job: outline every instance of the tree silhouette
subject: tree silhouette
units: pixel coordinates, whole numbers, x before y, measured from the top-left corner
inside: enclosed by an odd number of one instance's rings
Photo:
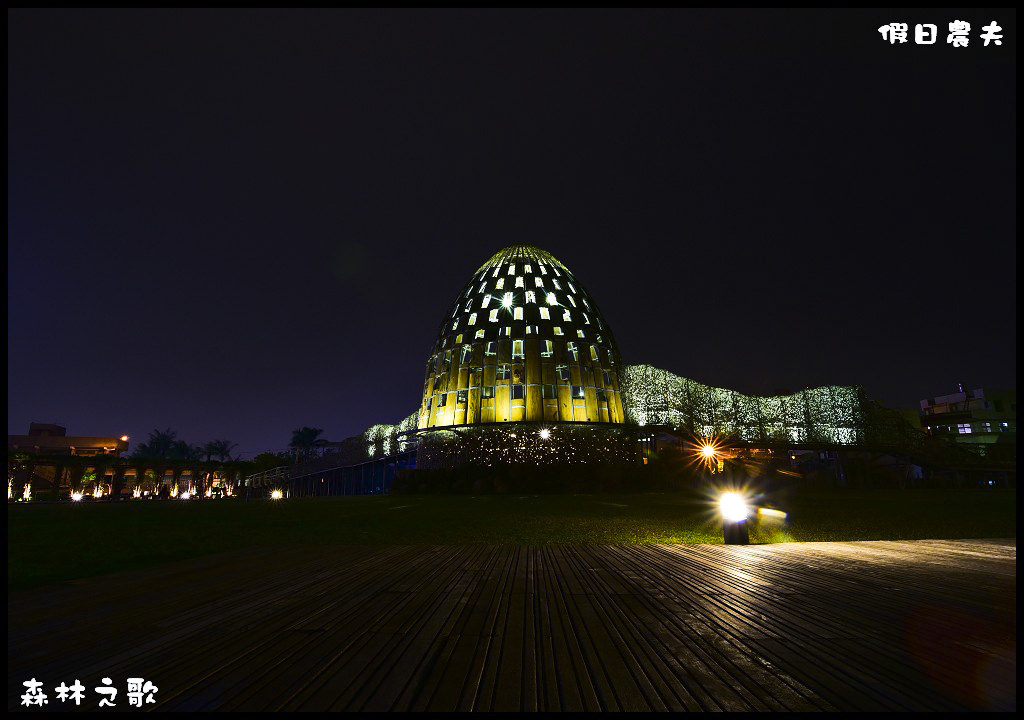
[[[292,439],[288,446],[296,450],[296,459],[306,459],[310,456],[313,446],[323,432],[323,429],[316,428],[312,428],[304,426],[300,429],[292,431]]]
[[[213,440],[205,443],[201,448],[201,452],[207,462],[209,462],[215,459],[225,462],[229,460],[231,452],[237,445],[227,440]]]
[[[172,450],[176,443],[177,433],[169,428],[162,431],[154,429],[150,434],[146,442],[138,444],[132,456],[138,458],[157,459],[166,459],[171,456]]]

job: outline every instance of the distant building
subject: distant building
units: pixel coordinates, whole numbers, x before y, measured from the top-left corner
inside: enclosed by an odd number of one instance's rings
[[[8,435],[8,450],[20,450],[37,455],[47,455],[94,456],[104,454],[120,457],[121,453],[126,452],[129,446],[128,436],[114,437],[66,436],[66,428],[53,424],[31,423],[28,435]]]
[[[1016,390],[985,388],[966,390],[962,384],[959,391],[952,394],[920,400],[920,424],[929,435],[946,438],[971,447],[983,455],[992,455],[993,446],[1008,447],[1008,452],[1015,452],[1016,434]]]

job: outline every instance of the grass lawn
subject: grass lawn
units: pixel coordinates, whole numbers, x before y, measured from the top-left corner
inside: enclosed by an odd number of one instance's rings
[[[692,491],[647,494],[436,496],[363,496],[244,502],[240,500],[8,505],[8,583],[12,590],[241,548],[342,544],[548,544],[722,543],[722,527],[708,498]],[[1015,490],[801,491],[788,498],[782,507],[790,513],[786,526],[751,526],[751,542],[824,541],[1016,537]]]

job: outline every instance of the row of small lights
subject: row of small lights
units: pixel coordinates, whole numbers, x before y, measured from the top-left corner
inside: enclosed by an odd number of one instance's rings
[[[743,493],[735,491],[726,491],[719,496],[718,507],[724,523],[723,533],[727,544],[746,544],[749,540],[746,530],[745,524],[752,513],[750,501]],[[722,453],[713,441],[707,440],[699,447],[698,452],[702,459],[712,468],[717,463],[720,467]],[[762,507],[757,514],[777,520],[784,520],[787,513]],[[538,436],[545,441],[551,438],[551,428],[543,428],[538,431]],[[270,494],[271,500],[280,500],[284,498],[283,490],[275,489]],[[182,497],[186,498],[188,494],[184,493]]]

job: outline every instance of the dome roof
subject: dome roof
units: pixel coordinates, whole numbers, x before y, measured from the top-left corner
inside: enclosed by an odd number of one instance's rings
[[[427,368],[419,427],[526,421],[576,422],[623,422],[617,375],[621,364],[614,338],[591,296],[564,264],[546,251],[532,246],[510,246],[496,253],[474,273],[442,320]]]

